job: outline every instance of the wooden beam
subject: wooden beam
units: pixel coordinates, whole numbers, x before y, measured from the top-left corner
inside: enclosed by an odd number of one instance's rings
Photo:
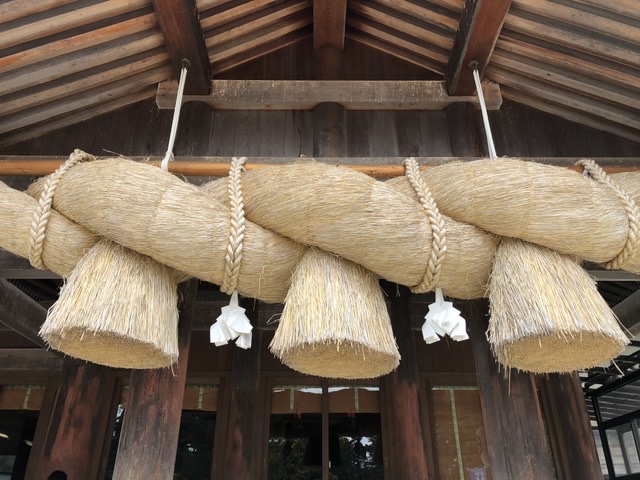
[[[185,93],[196,95],[204,95],[209,94],[211,74],[211,70],[201,25],[199,21],[199,14],[195,0],[152,0],[152,1],[171,61],[174,77],[179,79],[183,60],[186,59],[189,63],[187,76],[185,84]]]
[[[29,460],[26,479],[46,479],[55,471],[63,471],[68,479],[97,478],[100,458],[104,442],[110,440],[107,430],[109,423],[110,406],[115,384],[115,371],[106,367],[90,364],[80,366],[65,363],[62,372],[62,377],[51,415],[38,421],[47,422],[44,439],[34,444]]]
[[[385,456],[389,458],[391,478],[407,480],[426,480],[428,476],[425,441],[420,412],[420,384],[415,337],[408,321],[410,314],[409,306],[410,292],[407,287],[384,282],[383,287],[391,304],[389,312],[402,360],[398,368],[382,378],[383,386],[381,391],[385,407],[382,415],[385,415],[389,441]]]
[[[47,348],[46,344],[38,334],[39,329],[46,318],[47,310],[32,299],[19,289],[4,279],[0,279],[0,322],[9,327],[40,347]]]
[[[134,480],[142,477],[163,480],[173,479],[186,377],[191,335],[191,329],[198,281],[192,280],[181,285],[180,290],[182,297],[179,326],[179,358],[177,364],[170,368],[132,371],[129,386],[129,398],[119,443],[113,477],[123,480]]]
[[[314,2],[313,9],[313,40],[314,50],[325,47],[332,47],[342,51],[344,47],[346,17],[346,12],[347,0],[324,0]]]
[[[478,69],[481,77],[493,51],[511,4],[511,0],[466,0],[459,26],[445,73],[447,88],[450,95],[471,95],[476,90],[471,69],[468,65],[473,61],[478,62]]]
[[[488,301],[484,299],[465,302],[462,306],[462,315],[468,322],[476,367],[489,461],[491,478],[500,479],[511,479],[555,478],[552,453],[549,448],[536,386],[532,374],[512,370],[508,372],[495,361],[485,334],[488,326]]]
[[[318,103],[329,102],[340,103],[348,110],[441,110],[454,103],[463,102],[477,103],[476,96],[449,96],[443,81],[379,81],[273,80],[213,80],[210,95],[184,95],[184,102],[195,101],[204,102],[214,108],[220,109],[297,110],[312,110]],[[174,108],[177,91],[177,82],[160,82],[156,99],[159,109]],[[486,84],[484,92],[488,110],[496,110],[500,108],[502,101],[499,84]]]
[[[621,323],[633,337],[640,335],[640,290],[632,294],[622,301],[613,307],[613,311],[616,315]]]
[[[39,348],[2,348],[0,351],[0,364],[3,372],[11,371],[14,372],[55,372],[59,371],[63,364],[63,359],[52,352]]]
[[[352,169],[380,179],[391,178],[404,175],[405,171],[403,164],[405,157],[317,157],[317,161],[328,164]],[[0,155],[0,175],[27,176],[37,176],[48,175],[65,162],[69,157],[57,156],[38,156]],[[176,156],[174,162],[169,163],[169,171],[175,174],[190,176],[227,176],[232,157],[214,156]],[[640,157],[588,157],[594,160],[608,173],[632,172],[640,170]],[[245,166],[247,170],[266,168],[298,162],[300,157],[249,157]],[[552,165],[580,172],[583,168],[574,166],[576,162],[585,157],[518,157],[522,160]],[[483,158],[474,156],[459,156],[455,157],[415,157],[420,164],[422,170],[453,162],[467,162]],[[161,157],[132,156],[128,159],[160,167]]]

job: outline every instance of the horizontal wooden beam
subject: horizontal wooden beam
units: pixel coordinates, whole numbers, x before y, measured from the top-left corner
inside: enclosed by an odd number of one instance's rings
[[[339,103],[349,110],[441,110],[454,103],[467,102],[477,104],[477,96],[449,96],[444,81],[354,81],[322,80],[212,80],[211,95],[185,95],[182,102],[199,101],[218,109],[296,110],[310,110],[320,103],[327,102]],[[156,99],[159,109],[174,109],[177,91],[177,84],[174,80],[159,83]],[[488,110],[496,110],[500,108],[502,101],[499,84],[488,83],[483,86]]]
[[[637,291],[613,307],[613,310],[620,322],[628,331],[634,337],[640,334],[640,291]]]
[[[407,157],[322,157],[314,160],[324,163],[352,169],[380,179],[391,178],[404,175],[405,171],[402,161]],[[35,176],[48,175],[65,162],[68,157],[58,156],[40,156],[0,155],[0,176]],[[169,164],[169,171],[175,174],[189,176],[227,176],[232,157],[216,156],[176,156],[174,161]],[[640,157],[588,157],[594,160],[608,173],[640,171]],[[248,171],[292,163],[302,160],[298,157],[249,157],[245,166]],[[576,167],[575,163],[585,157],[519,157],[521,160],[553,165],[577,171],[582,171],[582,167]],[[480,157],[415,157],[420,165],[421,170],[453,162],[466,162],[480,159]],[[128,159],[160,167],[161,157],[132,156]]]
[[[2,348],[0,351],[0,364],[3,372],[9,371],[22,372],[51,371],[58,371],[62,368],[63,359],[59,356],[50,351],[40,348]]]

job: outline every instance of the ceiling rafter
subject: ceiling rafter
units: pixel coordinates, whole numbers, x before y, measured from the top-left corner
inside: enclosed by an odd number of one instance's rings
[[[0,278],[0,322],[23,336],[35,344],[46,349],[46,344],[38,334],[40,327],[46,318],[47,310],[26,294],[6,280]]]
[[[152,1],[171,61],[174,77],[179,78],[182,65],[182,59],[186,59],[190,63],[185,84],[185,93],[194,94],[207,94],[210,86],[211,70],[201,25],[199,19],[199,15],[195,0],[152,0]]]
[[[478,69],[481,75],[488,63],[513,0],[466,0],[459,26],[445,73],[445,77],[450,95],[471,95],[475,90],[472,71],[468,64],[474,61],[478,62]]]
[[[346,20],[346,12],[347,0],[326,0],[321,2],[314,2],[313,9],[313,13],[314,51],[326,47],[331,47],[342,51],[344,47]]]

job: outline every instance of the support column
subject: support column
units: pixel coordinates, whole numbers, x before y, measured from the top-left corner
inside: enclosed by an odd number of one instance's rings
[[[549,430],[554,440],[556,463],[559,479],[576,480],[602,480],[603,476],[583,392],[576,373],[569,374],[549,374],[540,380],[544,410]]]
[[[313,137],[313,157],[343,157],[347,155],[346,142],[346,112],[343,106],[337,103],[327,102],[315,106],[313,113],[314,128]],[[342,78],[342,51],[334,47],[325,46],[314,51],[315,63],[315,76],[317,80],[337,80]]]
[[[262,415],[269,414],[261,410],[260,384],[261,350],[262,331],[255,327],[252,332],[252,348],[245,350],[232,345],[232,371],[228,386],[229,392],[229,408],[227,433],[222,464],[222,475],[219,477],[237,480],[251,480],[259,477],[260,466],[258,460],[259,447],[262,436],[260,430]],[[252,307],[257,304],[252,300],[245,300],[241,303],[253,325],[258,325],[258,309]]]
[[[411,329],[409,305],[410,292],[407,287],[385,283],[385,290],[391,302],[390,311],[392,325],[401,356],[401,361],[398,368],[382,378],[382,394],[384,401],[384,409],[383,414],[386,418],[388,445],[384,447],[388,453],[390,478],[408,480],[426,480],[428,476],[425,443],[420,412],[420,402],[419,397],[420,385],[417,354],[414,335]]]
[[[173,479],[180,423],[187,371],[191,332],[198,280],[192,280],[180,286],[181,299],[179,329],[179,360],[172,368],[148,370],[134,370],[130,376],[129,395],[114,470],[113,478],[120,480],[136,480],[142,478],[165,480]]]
[[[44,431],[43,438],[38,436],[34,440],[34,445],[30,457],[25,478],[32,480],[47,479],[55,471],[63,472],[68,480],[89,480],[97,478],[101,453],[107,437],[106,429],[108,424],[111,400],[114,392],[115,376],[112,369],[94,364],[79,365],[66,361],[62,369],[60,382],[49,418],[40,418],[37,433]],[[46,428],[41,429],[40,422],[47,422]]]
[[[488,301],[484,299],[464,302],[461,313],[469,326],[479,388],[491,478],[498,479],[555,479],[553,458],[546,433],[536,385],[532,374],[512,370],[508,372],[495,361],[485,334],[488,327]]]

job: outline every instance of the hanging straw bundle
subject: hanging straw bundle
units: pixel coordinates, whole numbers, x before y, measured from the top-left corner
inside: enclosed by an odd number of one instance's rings
[[[504,238],[498,248],[489,291],[491,314],[488,332],[489,341],[497,358],[505,367],[538,373],[565,372],[592,367],[617,356],[628,342],[614,314],[599,294],[593,280],[573,258],[520,240]]]
[[[40,332],[41,337],[53,348],[73,357],[117,368],[159,368],[171,366],[178,358],[177,324],[178,320],[176,276],[172,270],[150,258],[127,249],[107,240],[100,240],[78,264],[63,286],[58,300],[50,310]]]
[[[397,367],[400,357],[393,334],[385,302],[376,277],[362,267],[316,248],[310,248],[294,272],[281,319],[270,348],[273,353],[291,368],[307,374],[333,378],[370,378],[384,375]]]

